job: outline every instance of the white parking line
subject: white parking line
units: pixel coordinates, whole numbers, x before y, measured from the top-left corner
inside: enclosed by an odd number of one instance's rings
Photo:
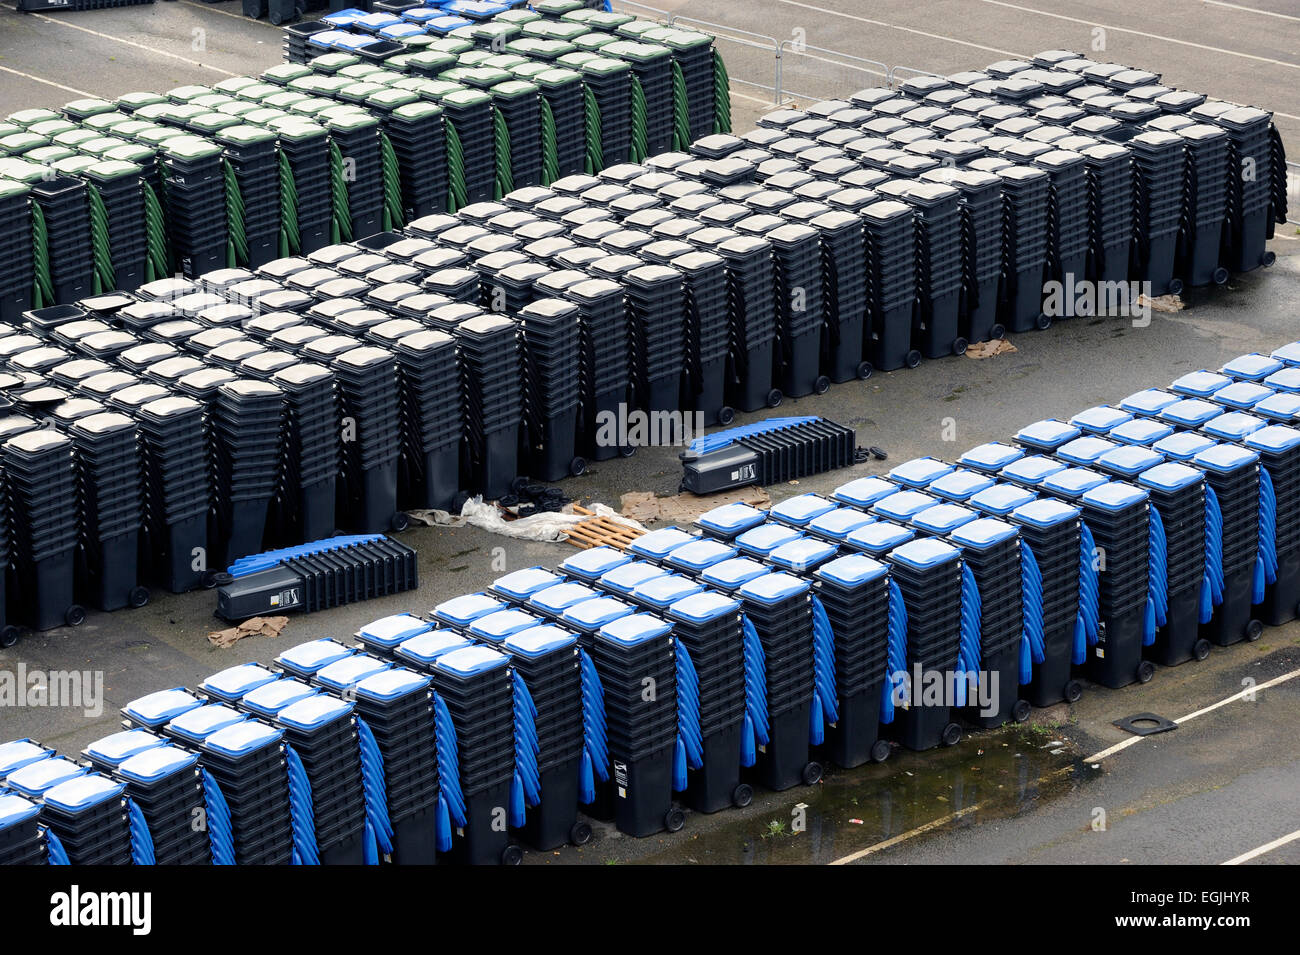
[[[830,862],[829,865],[845,865],[884,850],[912,838],[956,820],[980,808],[982,804],[977,803],[962,809],[871,846]]]
[[[75,30],[117,43],[134,47],[155,55],[177,60],[199,68],[206,69],[220,74],[226,77],[233,77],[239,75],[220,68],[186,57],[129,40],[118,37],[71,23],[61,19],[49,17],[38,13],[28,13],[27,16],[46,22]]]
[[[0,71],[16,75],[26,79],[51,86],[77,95],[82,97],[93,98],[93,94],[49,80],[5,66],[0,66]]]
[[[899,31],[923,37],[981,50],[1004,56],[1019,57],[1018,53],[928,32],[842,12],[792,0],[777,0],[777,2],[790,6],[804,9],[814,12],[842,18],[866,24]]]
[[[1300,839],[1300,829],[1222,863],[1225,866],[1242,864],[1280,847]]]
[[[1222,7],[1242,12],[1268,16],[1298,22],[1300,22],[1300,17],[1241,5],[1220,0],[1201,0],[1208,5]]]

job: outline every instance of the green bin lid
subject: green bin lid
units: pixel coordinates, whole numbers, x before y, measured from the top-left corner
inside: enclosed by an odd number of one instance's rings
[[[168,115],[172,120],[183,123],[189,122],[195,117],[207,112],[203,107],[190,103],[173,105]]]
[[[652,43],[645,43],[626,40],[616,40],[603,47],[602,53],[607,56],[616,57],[638,63],[648,63],[662,58],[671,56],[671,50],[664,45]]]
[[[390,112],[402,106],[419,102],[419,95],[412,91],[385,87],[381,87],[366,98],[367,105],[385,112]]]
[[[249,114],[260,109],[259,104],[243,101],[233,101],[217,108],[217,111],[230,115],[240,117],[245,117]]]
[[[339,91],[339,97],[350,103],[357,104],[361,103],[373,94],[388,89],[385,85],[364,81],[353,81],[349,86]]]
[[[287,116],[271,120],[268,125],[277,132],[279,139],[297,142],[325,136],[327,132],[325,128],[302,117],[292,116]]]
[[[516,67],[531,62],[525,57],[508,53],[498,53],[490,56],[482,62],[484,66],[513,72]]]
[[[140,132],[133,138],[143,144],[150,146],[158,146],[169,139],[186,134],[183,130],[176,127],[153,125],[151,127]]]
[[[241,116],[246,122],[258,125],[267,125],[281,119],[294,118],[293,114],[287,111],[263,106],[259,106]]]
[[[619,26],[615,32],[627,38],[638,39],[650,31],[661,29],[663,25],[653,21],[638,19],[634,19]]]
[[[56,111],[43,108],[32,108],[18,111],[7,117],[7,122],[23,128],[27,128],[37,123],[52,119],[57,119],[61,115]]]
[[[497,14],[494,18],[495,21],[522,25],[542,18],[541,14],[531,10],[521,8],[507,11]]]
[[[162,145],[161,151],[165,158],[175,159],[183,161],[195,161],[220,156],[222,151],[219,145],[196,136],[186,136],[171,139]]]
[[[126,177],[138,178],[143,171],[141,166],[131,162],[109,159],[105,159],[94,163],[85,170],[87,176],[101,182],[106,182]]]
[[[561,19],[584,23],[590,27],[610,31],[616,30],[620,27],[635,20],[635,16],[629,14],[589,8],[572,11],[563,15]]]
[[[230,126],[220,131],[216,138],[218,142],[236,145],[247,145],[270,141],[275,139],[275,134],[266,128],[240,123],[236,120],[237,125]]]
[[[512,79],[495,85],[491,89],[491,93],[497,98],[510,100],[528,96],[537,96],[538,88],[535,84],[516,79]]]
[[[160,119],[170,117],[174,104],[165,101],[157,103],[148,104],[137,109],[132,115],[138,120],[154,122]]]
[[[581,73],[565,68],[552,66],[529,78],[540,87],[547,88],[554,88],[581,81]]]
[[[253,102],[260,102],[266,97],[280,91],[284,88],[269,83],[257,82],[243,86],[234,94],[240,99],[247,100]]]
[[[280,85],[284,85],[295,79],[309,74],[313,72],[311,68],[303,63],[279,63],[265,70],[260,74],[259,79],[264,82]]]
[[[410,55],[407,62],[408,67],[421,72],[437,74],[454,67],[458,62],[455,54],[434,50],[425,50]]]
[[[194,130],[207,135],[211,135],[225,129],[239,124],[240,120],[236,117],[216,112],[209,112],[192,118],[188,125]]]
[[[0,138],[0,149],[12,155],[22,154],[34,149],[51,144],[49,138],[24,131]]]
[[[72,149],[59,145],[45,145],[28,151],[23,154],[25,158],[31,161],[47,164],[51,164],[59,160],[76,154]]]
[[[588,51],[575,51],[557,57],[555,62],[560,65],[580,71],[585,64],[593,60],[602,59],[599,55]]]
[[[264,105],[279,109],[287,109],[308,98],[308,94],[294,90],[286,89],[265,98],[262,102]]]
[[[16,157],[5,157],[0,159],[0,176],[28,183],[38,182],[47,178],[47,167]]]
[[[220,93],[212,93],[195,98],[192,102],[195,105],[200,106],[209,111],[215,111],[218,107],[227,103],[235,101],[233,97]]]
[[[24,127],[18,125],[13,123],[5,122],[0,122],[0,137],[11,135],[24,131]]]
[[[93,156],[83,155],[75,155],[62,158],[50,164],[50,167],[61,174],[68,175],[77,175],[96,165],[100,160]]]
[[[492,40],[498,38],[511,39],[521,34],[523,29],[521,25],[494,20],[476,24],[465,31],[467,35],[476,39],[485,39]]]
[[[339,105],[336,101],[320,97],[309,97],[290,107],[290,112],[295,115],[313,118],[319,117],[322,113]]]
[[[542,14],[557,17],[581,9],[587,5],[581,0],[535,0],[531,5],[534,10]]]
[[[491,96],[482,90],[463,88],[463,87],[438,98],[443,105],[464,109],[491,103]]]
[[[458,55],[456,65],[464,67],[472,67],[481,65],[493,55],[489,50],[474,48]]]
[[[211,87],[199,85],[184,85],[168,91],[166,95],[174,103],[188,103],[200,96],[214,92]]]
[[[605,57],[596,57],[582,64],[582,71],[587,74],[607,76],[630,71],[629,64],[621,60]]]
[[[108,131],[123,123],[131,120],[132,115],[119,111],[115,111],[102,113],[89,117],[82,121],[82,125],[88,128],[101,131]]]
[[[487,89],[510,80],[512,75],[507,71],[481,67],[460,67],[440,73],[440,78],[446,79],[479,89]]]
[[[30,188],[26,183],[8,178],[0,178],[0,199],[4,199],[22,195],[26,195],[30,192]]]
[[[337,71],[337,75],[356,80],[369,80],[377,74],[381,76],[391,71],[372,63],[364,62],[358,62],[345,67]]]
[[[467,38],[446,36],[437,39],[429,45],[429,49],[458,55],[469,50],[474,47],[473,41]]]
[[[392,116],[401,120],[414,121],[421,120],[442,114],[442,108],[436,104],[431,102],[418,101],[413,103],[406,104],[392,110]]]
[[[430,47],[436,42],[436,38],[427,34],[412,34],[412,35],[399,38],[397,42],[414,51],[421,51]],[[406,53],[388,58],[385,63],[395,68],[404,69],[405,65]]]
[[[83,117],[114,110],[116,108],[114,104],[105,100],[97,98],[84,98],[71,101],[64,105],[63,110],[66,115]]]
[[[153,162],[157,154],[157,150],[148,146],[134,143],[124,143],[104,153],[104,159],[130,162],[141,165]]]
[[[544,25],[543,35],[549,38],[572,42],[577,38],[592,33],[591,29],[585,24],[561,21],[540,21],[536,23],[527,25],[523,28],[526,33],[532,28]]]
[[[571,42],[581,50],[596,51],[618,41],[616,37],[609,33],[601,32],[591,32],[574,37]]]
[[[57,118],[37,123],[28,128],[28,131],[38,135],[46,136],[52,138],[59,134],[81,128],[78,125],[61,118]],[[10,132],[19,132],[17,128],[3,130],[0,135],[6,135]]]
[[[237,76],[225,79],[214,84],[212,88],[214,91],[221,92],[233,95],[250,86],[259,85],[263,82],[254,77],[242,76]]]
[[[573,44],[559,40],[536,37],[522,37],[508,43],[505,48],[506,52],[512,53],[532,58],[541,58],[549,60],[557,59],[576,50]]]
[[[77,148],[86,153],[96,155],[101,155],[114,148],[123,144],[123,140],[114,137],[104,136],[99,136],[80,143]],[[184,130],[174,130],[181,135],[185,135]]]
[[[326,74],[331,74],[346,66],[352,65],[360,62],[360,58],[351,54],[339,52],[323,54],[313,59],[310,64],[313,71]]]
[[[156,92],[150,91],[137,91],[124,94],[115,100],[119,107],[133,111],[143,106],[166,101],[166,97]],[[237,79],[247,79],[241,77]]]
[[[344,113],[340,111],[327,116],[325,124],[329,130],[347,131],[361,130],[378,127],[379,123],[377,118],[367,113],[351,108],[349,112]]]

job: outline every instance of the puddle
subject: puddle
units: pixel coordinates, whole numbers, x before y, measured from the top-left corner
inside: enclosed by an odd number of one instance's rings
[[[1039,801],[1070,791],[1088,777],[1078,756],[1056,736],[1017,728],[966,738],[955,748],[916,753],[897,748],[885,763],[832,772],[816,787],[800,787],[781,794],[760,793],[750,808],[707,816],[691,813],[683,832],[637,840],[614,838],[598,840],[570,861],[646,864],[825,864],[957,812],[966,811],[956,825],[969,826],[1021,814]]]

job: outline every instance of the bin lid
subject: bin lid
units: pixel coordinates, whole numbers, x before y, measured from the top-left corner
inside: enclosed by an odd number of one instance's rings
[[[389,648],[393,648],[405,640],[433,629],[434,624],[409,614],[395,614],[372,622],[362,627],[357,636],[365,641]]]
[[[1206,424],[1202,430],[1207,434],[1213,437],[1229,441],[1239,441],[1252,432],[1264,427],[1267,423],[1262,418],[1242,412],[1230,412],[1221,415]]]
[[[889,571],[886,565],[863,554],[849,554],[827,562],[814,571],[814,576],[827,581],[845,586],[858,586],[880,578]]]
[[[314,695],[319,691],[298,679],[284,678],[265,684],[245,694],[241,701],[245,707],[263,715],[273,715],[285,707],[308,696]]]
[[[634,608],[623,601],[613,597],[600,595],[573,604],[566,608],[561,615],[563,621],[584,630],[593,630],[621,616],[634,612]]]
[[[146,750],[165,745],[165,739],[145,729],[137,728],[111,734],[88,745],[84,753],[95,760],[116,766],[126,759]],[[6,769],[2,746],[0,749],[0,776],[5,775]]]
[[[1271,352],[1271,357],[1283,362],[1288,365],[1300,365],[1300,341],[1296,341],[1280,347]]]
[[[1091,464],[1108,451],[1117,448],[1116,443],[1094,436],[1084,436],[1065,443],[1057,449],[1056,454],[1061,460],[1080,465]]]
[[[30,796],[38,796],[55,786],[68,780],[82,776],[87,772],[86,768],[66,757],[54,756],[49,758],[30,763],[9,773],[5,783],[8,787]]]
[[[666,570],[654,564],[638,560],[615,568],[600,576],[599,583],[621,593],[630,594],[639,583],[667,574]]]
[[[202,701],[182,686],[152,693],[128,703],[123,709],[126,714],[144,723],[151,725],[161,725],[187,711],[202,705]]]
[[[245,663],[224,670],[210,676],[201,684],[200,689],[227,700],[237,699],[256,687],[278,679],[278,674],[262,665],[254,663]]]
[[[450,651],[439,656],[433,663],[433,667],[442,672],[463,676],[470,676],[486,672],[506,665],[509,659],[508,655],[486,646],[474,645]]]
[[[813,538],[801,538],[783,544],[772,550],[768,557],[769,562],[784,569],[796,572],[806,571],[817,564],[833,557],[837,550],[835,545]]]
[[[568,608],[589,599],[599,596],[598,592],[583,584],[570,581],[566,581],[536,592],[529,597],[528,603],[558,615]]]
[[[970,449],[959,457],[958,462],[967,466],[992,470],[997,470],[1016,460],[1024,455],[1024,450],[999,442],[989,442]]]
[[[1011,516],[1022,523],[1039,528],[1051,527],[1068,520],[1077,519],[1080,514],[1080,509],[1057,499],[1049,498],[1041,498],[1024,504],[1011,511]]]
[[[633,591],[633,597],[660,608],[664,608],[677,601],[703,590],[702,586],[690,578],[676,574],[668,574],[653,578],[638,586]]]
[[[1120,404],[1120,408],[1137,413],[1154,414],[1175,403],[1180,400],[1177,395],[1158,389],[1147,389],[1128,396]]]
[[[276,660],[280,664],[301,672],[314,673],[322,667],[354,654],[356,650],[329,638],[323,638],[297,645],[282,652]]]
[[[880,477],[867,477],[853,480],[835,489],[833,495],[836,499],[860,508],[868,508],[877,501],[898,491],[897,485]]]
[[[916,514],[938,502],[933,496],[916,491],[908,490],[903,490],[880,500],[872,507],[873,512],[898,521],[906,521]]]
[[[218,703],[214,703],[196,708],[179,715],[169,722],[166,727],[171,731],[192,740],[202,740],[216,731],[245,719],[245,715],[232,707]]]
[[[1015,526],[1004,521],[992,518],[979,518],[955,528],[949,535],[949,540],[961,546],[976,549],[985,549],[1015,536],[1019,533]]]
[[[39,805],[15,793],[0,792],[0,830],[4,830],[31,820],[39,814],[40,810]]]
[[[434,614],[455,624],[463,626],[484,615],[504,608],[504,604],[499,600],[485,593],[480,592],[452,598],[437,605],[434,609]]]
[[[352,656],[337,661],[319,670],[315,675],[316,680],[330,689],[344,689],[353,685],[361,679],[373,673],[389,668],[391,664],[366,654],[358,653]]]
[[[753,528],[738,535],[735,541],[739,548],[748,553],[765,556],[781,545],[800,538],[800,532],[788,525],[771,522]]]
[[[846,539],[846,544],[878,554],[897,546],[913,538],[916,533],[912,530],[890,521],[878,521],[853,531]]]
[[[1252,411],[1274,418],[1293,419],[1300,414],[1300,395],[1284,392],[1278,392],[1254,404]]]
[[[665,558],[666,563],[697,571],[738,555],[736,548],[711,538],[699,538],[673,549]]]
[[[427,689],[430,684],[429,678],[406,668],[397,667],[371,675],[358,682],[355,687],[355,692],[358,697],[381,702],[387,702],[420,690]]]
[[[1270,453],[1278,453],[1289,450],[1300,444],[1300,430],[1289,427],[1277,425],[1269,425],[1253,432],[1245,437],[1243,443],[1253,450]]]
[[[1135,445],[1123,445],[1106,452],[1097,459],[1098,463],[1125,475],[1131,477],[1160,463],[1164,460],[1162,455],[1146,447]]]
[[[854,530],[874,521],[874,517],[856,509],[847,507],[840,507],[819,516],[808,522],[807,529],[818,534],[838,540],[842,540]]]
[[[462,635],[450,630],[434,630],[408,639],[397,648],[396,653],[401,657],[421,663],[428,664],[444,653],[471,645],[471,641]]]
[[[305,731],[311,731],[334,721],[351,713],[356,704],[325,694],[318,694],[300,700],[287,706],[278,713],[277,720],[283,725]]]
[[[1262,384],[1258,384],[1252,381],[1239,380],[1222,388],[1213,395],[1213,400],[1221,404],[1242,409],[1253,407],[1258,402],[1272,395],[1274,390]],[[1283,371],[1290,371],[1295,369],[1283,369]]]
[[[1177,432],[1155,442],[1152,447],[1156,451],[1174,460],[1189,460],[1201,451],[1214,445],[1214,441],[1206,436],[1192,432]]]
[[[635,539],[628,546],[628,550],[634,554],[654,558],[661,558],[675,548],[692,540],[694,536],[674,526],[653,531]]]
[[[1148,496],[1147,492],[1134,485],[1118,481],[1113,481],[1089,489],[1082,494],[1081,501],[1088,506],[1114,512],[1147,500]]]
[[[925,570],[956,559],[960,556],[960,551],[952,545],[936,538],[918,538],[895,547],[886,555],[888,560],[921,570]]]
[[[512,634],[539,625],[542,621],[534,615],[514,608],[497,611],[478,618],[467,628],[469,635],[483,637],[497,642]]]
[[[625,616],[606,624],[599,629],[598,634],[607,640],[627,646],[633,646],[666,635],[673,629],[670,623],[654,615],[645,613],[637,613]]]
[[[927,492],[952,500],[964,501],[980,491],[994,484],[993,478],[979,472],[958,468],[938,478],[927,486]]]
[[[257,720],[246,720],[215,732],[204,741],[204,748],[234,758],[238,758],[272,743],[276,743],[283,737],[283,731]]]
[[[924,487],[934,480],[954,471],[953,466],[932,457],[920,457],[900,464],[889,470],[888,475],[894,482],[913,487]]]
[[[746,600],[768,605],[778,603],[809,591],[811,586],[810,582],[782,572],[774,572],[757,577],[747,582],[738,591],[738,595]]]
[[[1031,455],[1012,462],[998,472],[1001,477],[1030,485],[1040,485],[1045,478],[1066,468],[1065,464],[1053,458],[1042,455]]]
[[[741,605],[739,601],[715,591],[701,590],[701,591],[679,599],[666,609],[669,616],[696,623],[703,623],[730,614],[739,612]]]
[[[1082,430],[1074,425],[1054,419],[1045,419],[1022,428],[1015,435],[1016,440],[1026,444],[1049,449],[1055,448],[1079,436]]]
[[[1288,366],[1264,378],[1263,384],[1274,390],[1290,392],[1300,392],[1300,367]]]
[[[538,625],[512,634],[505,639],[502,644],[509,652],[527,658],[535,658],[568,647],[574,647],[578,641],[576,636],[560,627],[552,625]]]
[[[97,773],[89,773],[83,776],[69,780],[51,788],[44,795],[44,803],[70,813],[77,813],[118,797],[123,793],[125,786]]]
[[[1120,409],[1103,405],[1088,409],[1070,418],[1069,423],[1091,432],[1105,433],[1133,418],[1133,413]]]
[[[1194,397],[1207,397],[1232,382],[1232,378],[1203,369],[1180,376],[1171,383],[1170,388],[1177,393]]]
[[[1223,413],[1222,406],[1198,398],[1185,398],[1167,407],[1160,412],[1160,418],[1187,427],[1197,427],[1205,423]]]
[[[769,512],[771,516],[778,517],[789,523],[800,525],[806,524],[810,520],[835,508],[834,503],[816,494],[809,493],[793,497],[773,506]]]
[[[1085,468],[1073,467],[1061,471],[1047,477],[1042,483],[1043,489],[1073,497],[1077,497],[1091,489],[1108,483],[1108,478],[1094,471]]]
[[[199,755],[170,745],[163,745],[140,753],[124,760],[118,767],[118,773],[128,780],[147,784],[194,766],[198,762]]]
[[[942,503],[927,508],[914,515],[911,519],[912,525],[934,534],[946,534],[964,524],[977,519],[978,515],[974,510],[954,503]]]
[[[613,547],[604,546],[583,550],[566,558],[559,566],[561,570],[586,579],[594,579],[614,568],[630,562],[631,556]]]
[[[1254,353],[1240,356],[1223,365],[1221,370],[1235,378],[1250,380],[1258,380],[1281,369],[1284,363],[1279,358]]]
[[[1108,437],[1122,443],[1136,445],[1151,445],[1156,441],[1173,433],[1173,428],[1165,423],[1149,418],[1135,418],[1117,426],[1108,433]]]
[[[702,514],[695,522],[699,526],[725,533],[738,533],[763,522],[766,518],[766,512],[742,503],[737,502],[716,507]]]
[[[0,744],[0,777],[4,777],[9,773],[30,763],[49,758],[55,754],[55,750],[36,743],[29,739],[25,738]],[[104,739],[92,747],[124,735],[124,733],[118,733]]]
[[[744,557],[737,557],[713,565],[701,574],[701,580],[708,584],[720,586],[726,589],[734,589],[755,578],[767,573],[767,567],[755,560]]]
[[[1137,476],[1138,484],[1158,491],[1172,492],[1188,487],[1204,479],[1204,472],[1176,462],[1164,462],[1147,469]],[[1300,439],[1300,432],[1296,435]]]
[[[1218,444],[1198,452],[1193,459],[1194,465],[1221,473],[1230,473],[1254,464],[1259,460],[1258,454],[1253,450],[1228,444]]]

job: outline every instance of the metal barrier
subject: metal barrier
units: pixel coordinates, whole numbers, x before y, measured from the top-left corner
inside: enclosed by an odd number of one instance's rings
[[[1286,194],[1288,210],[1287,222],[1294,225],[1300,225],[1300,200],[1300,162],[1288,160],[1286,164],[1288,169]]]

